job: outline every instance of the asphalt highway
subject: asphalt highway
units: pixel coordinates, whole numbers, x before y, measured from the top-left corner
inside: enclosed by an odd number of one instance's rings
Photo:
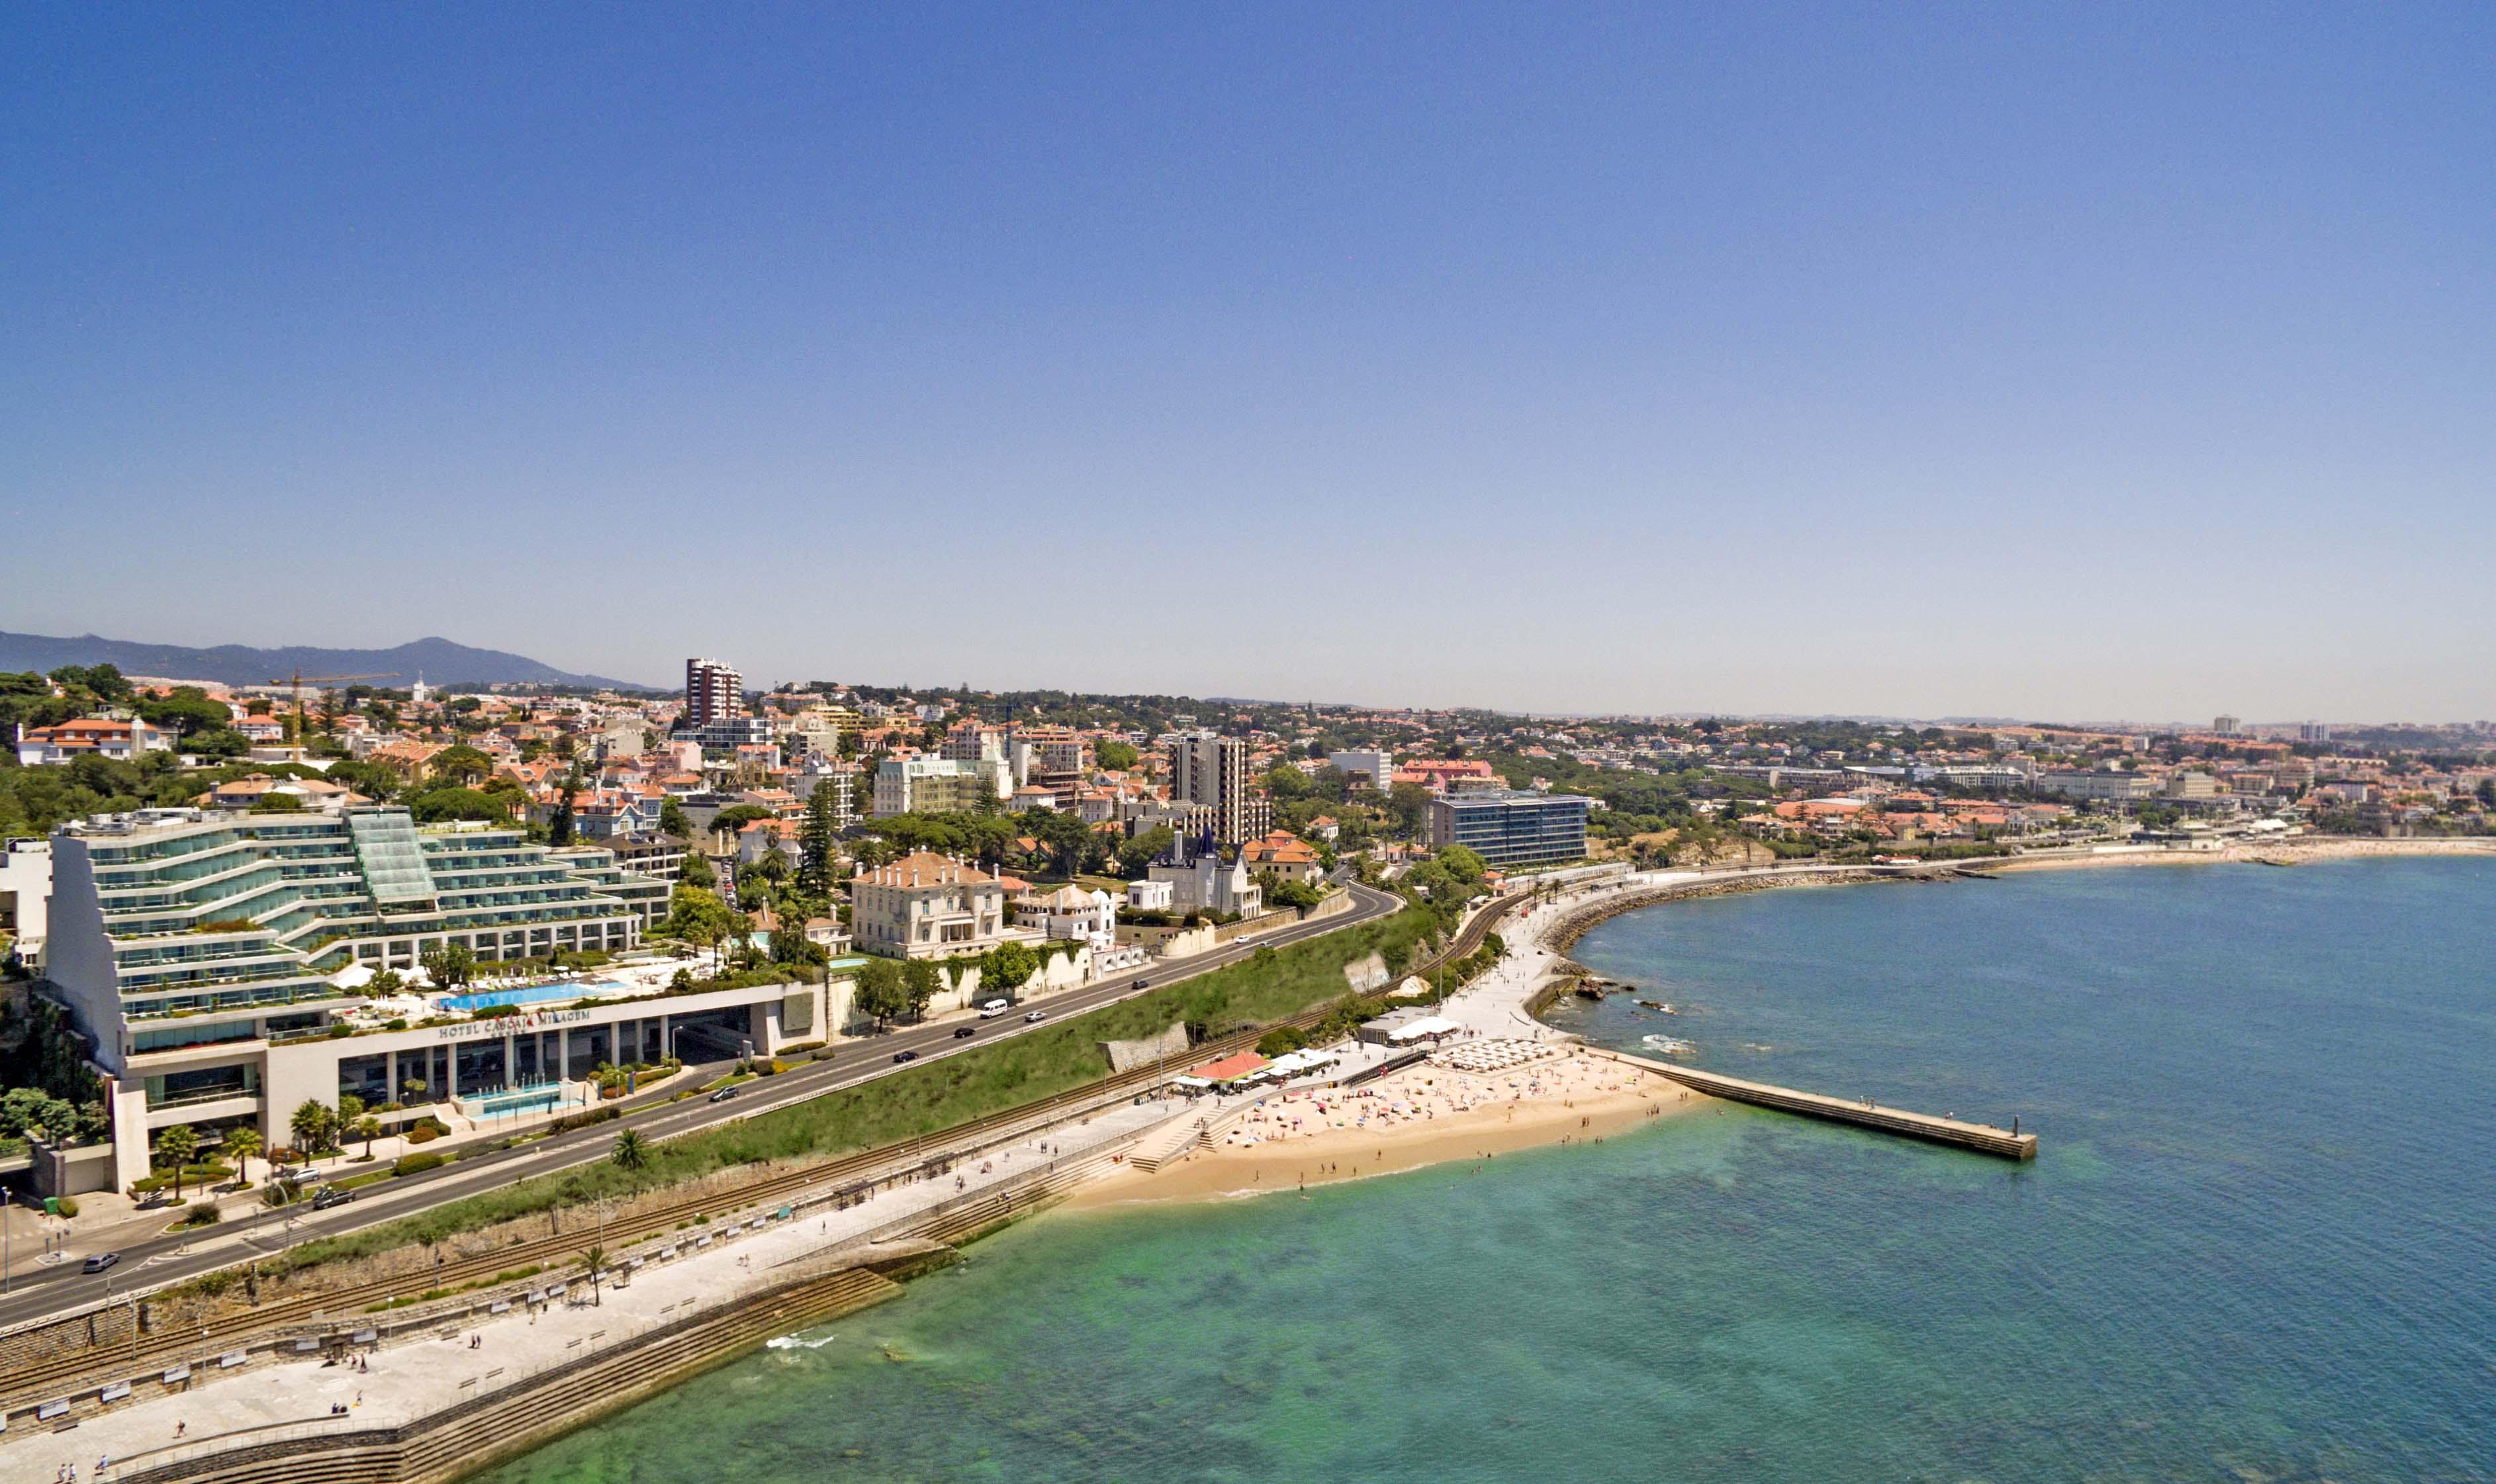
[[[349,1203],[315,1214],[304,1206],[257,1212],[249,1221],[212,1227],[193,1236],[161,1236],[120,1248],[120,1263],[103,1275],[85,1275],[74,1261],[47,1269],[14,1263],[14,1291],[0,1301],[0,1328],[55,1314],[136,1290],[142,1291],[277,1252],[314,1237],[341,1235],[531,1177],[603,1160],[619,1131],[630,1127],[651,1139],[665,1139],[788,1106],[906,1069],[891,1060],[901,1050],[920,1053],[915,1067],[1013,1036],[1046,1029],[1067,1018],[1147,992],[1134,987],[1139,977],[1155,989],[1234,964],[1261,947],[1295,943],[1388,916],[1403,905],[1391,894],[1347,881],[1357,905],[1343,915],[1301,923],[1184,960],[1153,964],[1137,973],[1033,1003],[1048,1019],[1037,1025],[1022,1021],[1023,1008],[992,1021],[950,1021],[906,1028],[842,1046],[831,1060],[808,1063],[770,1080],[741,1083],[738,1097],[716,1104],[704,1098],[671,1101],[683,1079],[625,1103],[617,1120],[526,1143],[518,1148],[455,1160],[430,1172],[363,1187]],[[976,1037],[955,1038],[954,1029],[964,1023],[978,1026]],[[203,1252],[182,1251],[194,1239],[209,1245]]]

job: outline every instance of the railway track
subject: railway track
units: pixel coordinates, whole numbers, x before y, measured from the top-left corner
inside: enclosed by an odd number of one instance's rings
[[[0,1378],[0,1413],[30,1405],[42,1395],[101,1377],[123,1378],[344,1313],[359,1313],[394,1299],[469,1284],[519,1267],[566,1262],[578,1255],[584,1233],[575,1230],[518,1242],[486,1252],[446,1260],[437,1268],[279,1298],[199,1326],[144,1333],[15,1368]],[[715,1216],[828,1184],[876,1182],[915,1172],[925,1164],[914,1140],[826,1159],[738,1186],[655,1206],[608,1222],[602,1236],[609,1245],[630,1243],[699,1217]],[[1082,1107],[1159,1085],[1170,1073],[1158,1068],[1138,1068],[946,1128],[937,1161],[950,1159],[998,1133],[1045,1125]],[[1307,1030],[1326,1015],[1322,1009],[1213,1037],[1190,1051],[1192,1057],[1212,1060],[1251,1046],[1264,1032],[1285,1024]]]

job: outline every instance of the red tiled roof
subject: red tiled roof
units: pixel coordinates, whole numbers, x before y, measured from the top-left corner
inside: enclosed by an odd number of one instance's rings
[[[1269,1064],[1270,1059],[1252,1051],[1238,1053],[1192,1069],[1187,1075],[1214,1082],[1228,1081],[1254,1071]]]

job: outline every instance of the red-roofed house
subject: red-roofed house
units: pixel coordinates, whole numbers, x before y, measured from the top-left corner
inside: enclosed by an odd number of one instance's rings
[[[16,744],[19,766],[56,765],[86,756],[98,756],[128,761],[143,752],[168,750],[171,746],[170,734],[142,721],[78,720],[44,727],[18,729]]]

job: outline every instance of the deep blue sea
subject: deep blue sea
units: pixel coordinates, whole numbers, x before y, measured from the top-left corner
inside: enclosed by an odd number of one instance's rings
[[[2496,1480],[2496,864],[2415,859],[2276,868],[2223,866],[2080,871],[1936,885],[1794,890],[1658,908],[1610,921],[1579,944],[1578,958],[1689,1012],[1668,1019],[1619,999],[1557,1012],[1596,1040],[1633,1048],[1658,1033],[1694,1040],[1700,1066],[2035,1130],[2043,1153],[2030,1167],[1739,1108],[1668,1120],[1598,1144],[1227,1204],[1051,1216],[978,1244],[965,1264],[810,1336],[827,1344],[742,1360],[493,1473],[498,1484],[856,1481],[2109,1481]]]

